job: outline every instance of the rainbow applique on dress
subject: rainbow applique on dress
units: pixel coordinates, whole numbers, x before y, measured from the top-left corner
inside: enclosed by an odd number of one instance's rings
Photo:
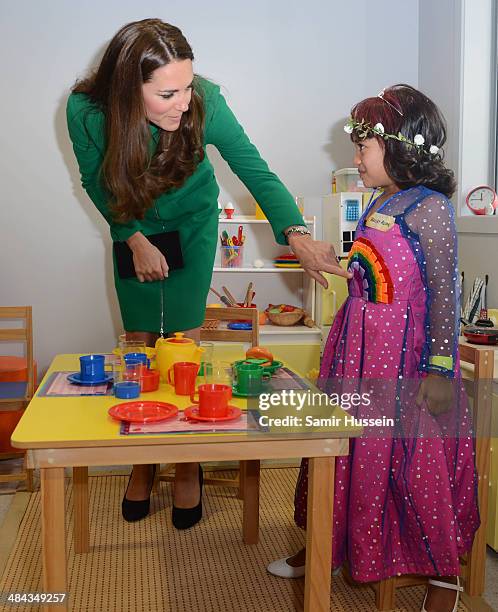
[[[392,304],[394,291],[391,276],[383,258],[372,243],[366,238],[360,237],[354,243],[350,252],[348,260],[348,270],[353,272],[358,281],[362,281],[363,287],[363,298],[371,302],[379,303]]]

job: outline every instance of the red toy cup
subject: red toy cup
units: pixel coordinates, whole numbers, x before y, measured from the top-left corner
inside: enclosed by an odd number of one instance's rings
[[[150,370],[142,367],[140,382],[141,392],[151,392],[157,390],[159,387],[159,378],[160,378],[158,370]]]
[[[175,394],[180,395],[188,396],[194,393],[195,389],[195,382],[199,368],[199,364],[192,362],[175,362],[168,372],[168,383],[175,386]],[[173,379],[171,375],[173,371]]]
[[[190,396],[192,403],[199,404],[199,415],[203,417],[212,418],[225,417],[228,413],[228,403],[232,396],[232,391],[231,386],[219,384],[205,384],[198,387],[199,400],[195,400],[195,391]]]

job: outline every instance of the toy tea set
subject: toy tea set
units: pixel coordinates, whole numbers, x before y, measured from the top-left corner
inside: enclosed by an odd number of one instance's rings
[[[170,338],[158,338],[155,349],[145,348],[144,343],[130,342],[120,342],[120,347],[114,350],[113,373],[105,371],[105,355],[85,355],[80,358],[80,372],[68,375],[69,382],[79,385],[94,385],[112,382],[115,397],[120,399],[137,400],[120,403],[110,408],[109,414],[117,420],[135,423],[149,423],[163,421],[175,417],[179,411],[178,406],[169,402],[139,400],[140,394],[160,390],[160,383],[170,385],[176,395],[190,398],[191,405],[184,410],[185,417],[193,421],[221,422],[238,419],[242,411],[229,403],[232,397],[256,397],[263,391],[273,373],[282,366],[281,362],[274,361],[271,353],[264,348],[254,347],[246,352],[246,359],[231,363],[200,361],[206,350],[179,332]]]

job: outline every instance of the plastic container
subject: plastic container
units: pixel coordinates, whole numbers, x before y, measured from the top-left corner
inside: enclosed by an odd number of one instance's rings
[[[12,356],[0,356],[0,382],[7,383],[21,383],[22,391],[23,397],[28,378],[28,371],[26,359],[24,357]],[[10,443],[10,439],[13,432],[24,411],[24,408],[13,410],[0,410],[0,452],[13,453],[21,453],[20,449],[12,447]],[[33,361],[34,379],[34,389],[36,389],[37,377],[37,366],[36,361]]]
[[[113,389],[115,397],[122,399],[133,399],[139,397],[141,389],[140,379],[143,366],[138,360],[128,360],[118,359],[113,365]]]
[[[342,168],[344,169],[339,169],[334,172],[335,183],[337,192],[362,192],[367,190],[364,185],[361,179],[357,168]]]
[[[140,382],[140,388],[141,392],[149,392],[156,391],[159,387],[160,376],[158,371],[156,370],[147,369],[143,368],[141,373]]]
[[[12,434],[24,412],[24,408],[18,410],[0,411],[0,452],[9,453],[18,453],[22,452],[19,448],[11,447],[10,440]]]
[[[220,246],[221,260],[221,268],[237,268],[242,267],[243,263],[243,245],[237,246]]]
[[[304,196],[296,196],[295,198],[295,202],[301,214],[304,215],[304,208],[305,200]]]
[[[255,218],[259,220],[266,220],[267,218],[260,206],[256,203],[255,212]]]
[[[122,380],[118,382],[114,383],[114,397],[121,399],[134,399],[140,396],[140,382]]]

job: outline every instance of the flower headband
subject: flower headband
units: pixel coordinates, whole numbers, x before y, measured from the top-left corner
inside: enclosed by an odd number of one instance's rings
[[[387,104],[401,116],[403,116],[403,112],[395,106],[384,97],[385,92],[385,88],[383,88],[377,95],[377,97]]]
[[[435,145],[430,145],[428,149],[424,149],[425,140],[422,134],[416,134],[412,142],[398,131],[398,135],[386,133],[383,124],[379,122],[374,126],[364,120],[358,121],[350,117],[344,127],[344,131],[348,134],[352,134],[354,130],[361,140],[375,136],[379,136],[385,140],[394,139],[406,144],[414,147],[420,152],[427,152],[432,155],[438,154],[441,150]]]

